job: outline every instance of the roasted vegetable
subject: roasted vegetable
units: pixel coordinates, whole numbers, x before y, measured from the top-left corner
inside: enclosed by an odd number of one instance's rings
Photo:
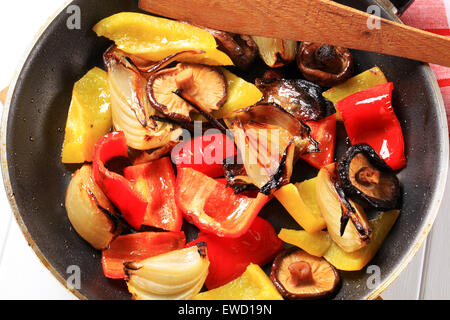
[[[175,202],[175,176],[172,164],[169,157],[165,157],[151,162],[138,165],[129,166],[124,169],[124,177],[132,183],[134,190],[141,194],[142,198],[146,200],[147,204],[147,208],[143,220],[142,224],[148,226],[156,227],[168,231],[180,231],[182,226],[183,220],[182,214]]]
[[[310,82],[303,80],[273,79],[266,79],[262,78],[256,80],[256,85],[263,94],[263,98],[260,103],[276,103],[300,121],[316,121],[322,119],[326,114],[328,109],[332,108],[332,104],[322,96],[322,88]]]
[[[251,263],[248,266],[243,274],[238,278],[220,287],[200,293],[192,299],[194,300],[282,300],[282,298],[271,282],[269,278],[259,266]]]
[[[247,190],[253,190],[258,189],[252,182],[250,178],[247,174],[245,167],[239,153],[238,153],[233,156],[225,158],[223,164],[223,169],[228,186],[232,187],[236,194],[243,192]]]
[[[171,119],[182,122],[191,122],[190,111],[198,112],[202,111],[208,113],[219,109],[225,102],[227,98],[227,83],[223,74],[220,69],[196,64],[179,63],[176,67],[162,70],[150,76],[147,87],[148,97],[152,106]],[[193,103],[202,110],[197,110],[192,107]]]
[[[274,68],[283,66],[295,60],[297,52],[298,45],[296,41],[279,39],[257,36],[252,36],[252,38],[257,45],[259,54],[262,59],[269,67]]]
[[[236,111],[229,116],[225,121],[227,125],[233,132],[236,145],[241,154],[246,172],[251,182],[265,194],[270,194],[289,182],[292,172],[294,161],[298,159],[299,155],[317,151],[317,143],[309,135],[309,128],[304,125],[290,114],[277,105],[273,104],[258,104],[249,108]]]
[[[321,216],[320,212],[314,199],[310,198],[307,193],[311,190],[315,196],[315,188],[307,188],[307,191],[300,193],[296,186],[292,184],[288,184],[279,189],[274,194],[277,199],[300,226],[308,232],[312,233],[320,231],[326,227],[325,222]]]
[[[294,230],[286,229],[282,228],[278,235],[279,238],[283,241],[299,248],[314,256],[321,257],[327,252],[331,245],[332,241],[327,231],[318,231],[314,233],[310,233],[304,230]]]
[[[396,208],[398,204],[400,196],[400,183],[394,172],[378,155],[368,144],[359,144],[351,146],[338,162],[337,166],[339,181],[346,195],[351,198],[361,202],[361,204],[367,204],[379,210],[387,210]]]
[[[323,93],[323,96],[329,100],[334,104],[343,99],[357,92],[365,90],[375,86],[381,84],[387,83],[387,79],[379,67],[374,67],[349,79],[343,83],[336,86],[330,89]],[[342,117],[337,109],[336,112],[336,121],[343,121]]]
[[[296,248],[291,248],[278,255],[273,264],[270,277],[276,288],[285,298],[292,299],[319,299],[332,297],[336,292],[340,283],[340,277],[335,268],[322,258],[316,257]]]
[[[297,64],[299,69],[307,80],[311,81],[321,86],[330,87],[343,83],[349,78],[350,78],[353,72],[353,57],[349,50],[345,48],[322,44],[309,42],[302,42],[299,48],[297,56]]]
[[[95,248],[99,250],[105,249],[110,243],[121,231],[121,227],[118,220],[118,214],[113,205],[98,186],[94,180],[91,165],[86,164],[75,172],[69,185],[66,192],[65,205],[69,220],[77,233]]]
[[[93,175],[96,182],[105,194],[116,207],[120,210],[121,214],[127,223],[136,230],[140,229],[147,210],[147,203],[140,193],[134,190],[132,182],[131,182],[121,175],[108,169],[106,165],[112,159],[121,157],[126,159],[128,155],[127,141],[123,132],[112,132],[99,139],[95,146],[93,158]]]
[[[308,121],[304,123],[312,130],[310,134],[313,139],[318,142],[318,148],[321,150],[318,152],[302,155],[301,158],[314,167],[320,169],[325,166],[334,162],[335,153],[336,137],[336,114],[333,114],[323,119],[318,121]]]
[[[194,169],[185,167],[178,170],[177,175],[176,200],[178,206],[183,212],[184,216],[187,220],[195,225],[202,231],[222,237],[236,238],[246,233],[261,209],[270,198],[260,193],[259,192],[255,198],[235,193],[233,189],[227,188],[225,184],[219,182]]]
[[[226,53],[232,60],[235,65],[239,68],[245,70],[249,68],[254,61],[258,54],[258,48],[251,36],[246,35],[236,34],[228,32],[216,30],[204,27],[199,27],[208,32],[215,38],[218,43],[218,49]]]
[[[221,286],[241,276],[251,262],[252,263],[262,266],[272,261],[275,257],[283,248],[283,243],[278,237],[272,225],[267,221],[257,216],[245,234],[237,238],[225,238],[214,235],[201,232],[196,240],[191,242],[186,246],[191,246],[200,243],[207,243],[208,247],[208,256],[210,261],[209,274],[205,283],[206,287],[210,290]]]
[[[212,133],[194,137],[191,139],[184,141],[173,150],[172,156],[172,160],[179,170],[186,167],[191,168],[213,178],[224,176],[224,170],[222,166],[223,160],[228,157],[235,155],[236,151],[233,140],[224,134],[220,133]]]
[[[392,99],[393,83],[382,84],[363,91],[358,92],[336,103],[336,107],[340,112],[344,120],[344,125],[350,141],[353,145],[361,143],[368,143],[386,163],[394,170],[398,170],[402,168],[406,165],[405,146],[401,125],[392,107]]]
[[[111,92],[111,101],[112,117],[115,130],[124,132],[128,145],[133,148],[139,150],[145,150],[159,148],[175,140],[180,136],[182,132],[181,128],[170,123],[157,121],[151,118],[159,114],[149,103],[146,92],[146,79],[142,76],[137,68],[131,63],[115,48],[112,47],[104,53],[104,61],[108,71],[108,80]]]
[[[212,112],[212,115],[217,118],[225,118],[234,111],[240,109],[249,107],[257,103],[261,99],[263,95],[259,89],[252,83],[248,82],[232,73],[224,68],[221,68],[227,82],[227,99],[223,106],[218,110]]]
[[[326,223],[327,229],[333,241],[341,247],[345,252],[353,252],[365,246],[370,242],[371,232],[366,215],[362,207],[350,200],[342,197],[343,192],[341,193],[337,184],[337,178],[335,170],[335,165],[334,163],[321,169],[318,175],[316,195],[321,214]],[[350,219],[352,223],[347,223]]]
[[[117,236],[107,249],[102,251],[102,267],[105,276],[113,279],[121,279],[125,277],[124,267],[124,263],[130,261],[139,261],[165,253],[183,248],[186,240],[184,232],[142,232]]]
[[[209,261],[208,260],[206,246],[199,244],[200,245],[174,251],[148,258],[139,262],[129,262],[125,263],[125,272],[128,289],[135,300],[186,300],[190,299],[199,293],[208,274]]]
[[[71,105],[70,106],[66,126],[62,154],[62,163],[82,163],[91,161],[95,143],[112,128],[112,123],[110,90],[108,84],[106,72],[98,68],[93,68],[80,80],[76,82],[73,89]]]
[[[356,271],[360,270],[370,262],[377,252],[400,214],[400,210],[393,210],[383,213],[375,219],[370,221],[370,226],[373,231],[371,242],[365,247],[359,250],[349,253],[342,250],[336,243],[332,243],[328,251],[325,253],[324,258],[339,270],[350,271]]]
[[[122,12],[103,19],[92,28],[98,36],[103,36],[114,41],[119,49],[143,59],[154,62],[159,61],[173,54],[186,50],[201,50],[205,52],[200,55],[191,55],[179,57],[179,61],[212,65],[233,65],[232,60],[224,53],[216,48],[217,44],[213,36],[207,32],[197,27],[184,23],[163,18],[139,13],[127,12]]]

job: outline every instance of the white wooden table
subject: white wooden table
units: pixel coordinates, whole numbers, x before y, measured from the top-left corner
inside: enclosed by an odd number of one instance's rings
[[[40,262],[25,240],[11,212],[2,183],[0,179],[0,289],[0,299],[76,299],[50,273]],[[450,185],[447,185],[446,196],[443,202],[434,227],[426,243],[408,267],[394,283],[391,287],[381,295],[385,299],[450,299],[450,256],[448,230],[450,223]],[[64,0],[48,0],[42,1],[25,0],[21,1],[0,1],[0,38],[3,44],[0,56],[0,88],[7,86],[14,73],[16,67],[37,31],[55,11],[63,5]]]

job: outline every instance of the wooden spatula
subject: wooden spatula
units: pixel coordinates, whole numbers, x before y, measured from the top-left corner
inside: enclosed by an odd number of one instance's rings
[[[176,0],[139,0],[140,7],[144,10],[167,17],[186,21],[199,25],[229,32],[293,40],[323,43],[338,46],[387,54],[446,66],[450,66],[450,38],[427,32],[371,15],[367,13],[327,0]]]

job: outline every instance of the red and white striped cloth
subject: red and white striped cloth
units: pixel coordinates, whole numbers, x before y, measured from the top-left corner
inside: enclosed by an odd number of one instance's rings
[[[403,22],[408,25],[431,32],[446,36],[450,36],[450,0],[416,0],[405,12],[401,17]],[[431,65],[440,86],[447,112],[447,117],[450,127],[450,68],[435,65]]]

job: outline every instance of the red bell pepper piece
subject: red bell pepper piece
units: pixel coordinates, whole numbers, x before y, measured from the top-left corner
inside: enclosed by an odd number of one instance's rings
[[[319,144],[320,152],[303,155],[300,157],[303,159],[315,168],[320,169],[325,166],[332,163],[334,161],[334,157],[336,138],[336,113],[318,121],[308,121],[304,123],[309,126],[311,130],[311,135]]]
[[[272,225],[264,219],[257,217],[252,224],[248,231],[240,237],[235,239],[218,237],[211,234],[200,233],[197,239],[187,244],[187,246],[192,246],[200,242],[205,242],[207,245],[207,252],[210,263],[208,276],[205,282],[206,287],[210,290],[223,285],[239,277],[250,263],[258,264],[262,266],[272,261],[275,257],[283,248],[283,243],[278,237]]]
[[[391,102],[393,86],[392,82],[383,84],[358,92],[336,103],[336,107],[342,115],[348,136],[352,144],[365,143],[369,144],[390,167],[395,170],[403,168],[406,164],[406,160],[404,150],[404,141],[401,126],[394,112]]]
[[[169,157],[165,157],[158,160],[143,164],[126,167],[124,173],[125,178],[132,182],[135,190],[141,193],[142,197],[148,201],[146,213],[143,220],[144,225],[156,227],[169,231],[180,231],[182,226],[183,220],[182,213],[178,208],[175,201],[175,184],[176,180],[172,164]]]
[[[132,228],[139,230],[145,215],[147,206],[147,202],[133,188],[131,182],[121,175],[110,171],[105,167],[105,163],[116,157],[128,157],[128,150],[125,136],[123,132],[112,132],[99,139],[94,148],[93,160],[93,171],[95,180],[105,194],[120,211],[123,217]]]
[[[260,193],[254,199],[242,194],[235,194],[234,190],[206,175],[191,168],[180,168],[177,175],[176,198],[177,204],[182,211],[186,219],[195,225],[202,231],[223,237],[237,238],[246,232],[262,208],[270,198]]]
[[[184,232],[142,232],[140,233],[122,235],[118,237],[110,244],[109,248],[102,251],[102,264],[104,275],[109,278],[116,279],[120,279],[125,277],[123,263],[126,262],[143,260],[148,258],[175,250],[182,249],[185,245],[186,238]]]
[[[236,149],[234,145],[234,141],[221,132],[216,134],[209,134],[196,137],[180,144],[175,147],[172,153],[172,161],[176,164],[177,169],[187,167],[192,168],[209,176],[214,178],[224,176],[224,171],[222,165],[224,159],[236,154]]]

